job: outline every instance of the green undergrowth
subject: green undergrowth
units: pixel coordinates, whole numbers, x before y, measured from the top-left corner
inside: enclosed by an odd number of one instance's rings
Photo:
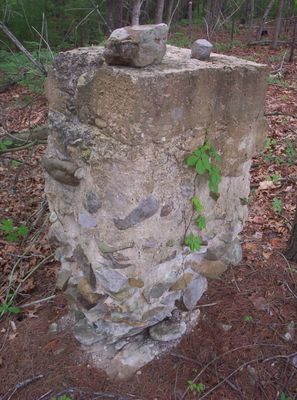
[[[0,50],[0,86],[4,85],[11,82],[15,82],[29,89],[31,93],[39,94],[43,92],[44,76],[23,53],[4,50]],[[36,51],[32,52],[33,57],[44,65],[46,66],[50,65],[52,61],[52,57],[47,50],[41,50],[40,52]]]

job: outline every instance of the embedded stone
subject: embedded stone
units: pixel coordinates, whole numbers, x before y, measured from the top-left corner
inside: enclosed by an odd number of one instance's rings
[[[192,310],[196,307],[197,303],[207,288],[207,279],[201,275],[197,275],[188,285],[186,289],[184,290],[183,295],[183,302],[186,307],[188,310]]]
[[[211,260],[222,260],[226,264],[238,265],[242,258],[242,251],[239,239],[236,238],[231,242],[228,243],[218,242],[218,245],[213,245],[207,249],[206,255],[206,259]]]
[[[141,288],[145,285],[144,284],[143,280],[134,278],[130,278],[129,277],[128,282],[131,287]]]
[[[205,258],[202,261],[198,254],[198,256],[194,254],[191,254],[187,259],[184,266],[192,268],[195,271],[210,279],[215,279],[217,278],[224,273],[227,269],[227,265],[223,262],[219,260],[209,260]]]
[[[82,344],[86,346],[90,346],[102,340],[102,336],[98,335],[93,327],[89,324],[88,323],[85,318],[80,320],[74,325],[73,330],[74,337]]]
[[[122,291],[126,286],[128,282],[128,278],[120,272],[116,270],[110,268],[103,265],[97,267],[95,267],[94,271],[95,275],[99,282],[101,282],[102,286],[108,290],[108,291],[116,293]]]
[[[83,204],[85,208],[90,214],[94,214],[95,213],[102,207],[102,203],[101,201],[93,191],[92,191],[87,192],[87,193]]]
[[[191,57],[200,60],[208,60],[210,57],[211,52],[213,48],[213,45],[208,41],[204,39],[198,39],[200,40],[196,40],[192,45],[191,50]]]
[[[159,24],[155,25],[143,25],[129,26],[117,29],[112,32],[105,44],[104,56],[107,63],[115,65],[126,65],[136,67],[144,67],[148,65],[161,63],[162,60],[166,52],[166,44],[168,32],[168,28],[166,24]]]
[[[161,209],[160,215],[161,217],[165,217],[169,215],[172,211],[172,205],[164,205]]]
[[[79,292],[84,298],[88,303],[92,304],[96,304],[99,300],[101,296],[97,293],[95,293],[90,284],[86,278],[81,278],[77,286],[77,288]]]
[[[133,210],[128,216],[123,219],[114,219],[114,223],[117,228],[121,230],[125,230],[133,226],[138,224],[151,217],[157,212],[159,208],[159,204],[158,200],[151,196],[141,202],[138,207]]]
[[[95,218],[90,214],[86,212],[82,212],[78,214],[80,215],[79,216],[78,221],[82,228],[93,228],[97,226],[97,222]]]
[[[102,120],[104,119],[99,118],[95,118],[95,124],[99,129],[103,129],[107,127],[107,125],[106,121]]]
[[[65,289],[70,278],[72,274],[72,271],[69,269],[63,268],[59,271],[56,283],[56,287],[61,290],[65,290]]]
[[[168,342],[170,341],[179,339],[186,331],[186,323],[182,321],[180,322],[175,322],[168,320],[169,321],[164,321],[157,324],[151,327],[149,330],[150,337],[154,340],[160,341],[163,342]]]
[[[79,186],[80,180],[75,175],[75,171],[79,168],[72,162],[68,161],[64,161],[54,158],[49,158],[43,157],[41,162],[46,171],[52,178],[61,183],[73,186]]]
[[[185,273],[170,287],[170,291],[175,291],[184,290],[192,280],[194,275],[191,273]]]
[[[168,289],[169,288],[169,284],[167,283],[159,283],[152,287],[149,293],[149,298],[158,298],[162,296]]]

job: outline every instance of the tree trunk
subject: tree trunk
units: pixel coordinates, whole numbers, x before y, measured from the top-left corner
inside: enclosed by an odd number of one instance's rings
[[[279,0],[279,5],[277,15],[275,31],[273,40],[272,47],[274,50],[277,46],[277,43],[279,36],[281,28],[282,18],[282,14],[284,6],[284,0]]]
[[[106,17],[108,26],[111,31],[115,30],[114,29],[114,19],[113,15],[114,5],[114,0],[107,0],[106,3]]]
[[[206,21],[208,26],[207,27],[207,31],[210,32],[212,28],[213,19],[212,10],[212,0],[207,0],[207,4]]]
[[[286,248],[285,255],[289,261],[297,262],[297,206],[296,208],[295,215],[292,229],[288,243],[287,250]]]
[[[256,39],[259,40],[261,39],[262,32],[268,16],[275,2],[275,0],[270,0],[270,1],[265,11],[258,30],[257,32],[257,36]]]
[[[171,17],[173,10],[174,0],[169,0],[168,4],[167,13],[167,23],[168,25],[171,19]]]
[[[293,31],[292,42],[290,50],[289,62],[293,62],[294,56],[294,50],[296,46],[297,42],[297,15],[294,19],[294,26]]]
[[[135,0],[133,1],[132,18],[132,26],[135,25],[139,25],[139,21],[141,8],[142,2],[141,0]]]
[[[246,42],[249,44],[252,38],[253,25],[254,9],[254,0],[247,0],[246,3],[246,13],[248,28],[246,32]]]
[[[169,24],[171,20],[171,17],[173,12],[174,0],[169,0],[168,8],[167,13],[167,24]]]
[[[189,27],[189,36],[191,42],[192,40],[192,35],[193,19],[193,2],[191,1],[189,1],[188,6],[188,11]]]
[[[123,26],[123,12],[124,0],[118,0],[114,11],[115,14],[114,19],[115,24],[115,28],[118,28]]]
[[[158,0],[157,3],[157,5],[155,17],[155,23],[157,24],[162,23],[163,19],[164,4],[165,0]]]

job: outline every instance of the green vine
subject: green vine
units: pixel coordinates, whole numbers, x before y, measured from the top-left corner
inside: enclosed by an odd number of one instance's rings
[[[221,157],[209,142],[205,142],[204,144],[192,152],[185,160],[187,166],[194,168],[196,172],[196,174],[201,176],[207,174],[208,180],[209,191],[215,194],[219,194],[219,184],[221,180],[221,172],[218,164],[221,162]],[[206,220],[202,213],[203,213],[203,205],[198,197],[194,195],[191,199],[193,205],[195,217],[195,222],[199,230],[202,230],[206,228]],[[199,251],[201,247],[202,241],[201,237],[192,233],[192,232],[187,235],[185,233],[185,245],[189,247],[191,251]]]

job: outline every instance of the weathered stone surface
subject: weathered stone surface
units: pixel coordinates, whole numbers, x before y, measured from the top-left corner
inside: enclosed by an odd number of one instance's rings
[[[186,307],[188,310],[192,310],[196,307],[197,303],[207,288],[207,279],[201,275],[198,275],[190,282],[185,290],[184,289],[183,296],[183,302]]]
[[[197,321],[199,300],[206,288],[206,277],[217,277],[229,262],[235,263],[240,260],[241,254],[238,238],[247,216],[247,207],[241,199],[249,196],[249,171],[252,157],[263,142],[265,125],[263,116],[267,70],[265,66],[231,57],[212,54],[210,63],[204,63],[191,58],[190,50],[169,47],[161,63],[143,68],[131,68],[124,66],[102,65],[98,60],[99,51],[90,49],[90,59],[83,50],[82,63],[87,60],[86,68],[78,61],[79,52],[63,56],[67,63],[57,61],[49,77],[48,88],[54,88],[49,97],[49,121],[50,131],[46,158],[73,163],[67,170],[76,185],[63,184],[50,174],[46,174],[46,190],[51,216],[50,235],[57,245],[56,257],[62,264],[62,271],[71,271],[60,282],[77,322],[76,338],[87,345],[95,360],[111,374],[127,376],[169,347],[171,342],[158,342],[147,338],[147,332],[152,326],[168,320],[178,323],[185,322],[187,328]],[[206,141],[205,137],[222,156],[219,195],[210,195],[207,176],[195,177],[195,170],[185,165],[185,158]],[[207,228],[199,232],[193,216],[191,197],[196,193],[203,205]],[[185,229],[202,237],[203,245],[199,251],[193,253],[184,245]],[[66,67],[72,58],[79,71],[73,79]],[[104,365],[102,358],[106,351],[109,355]]]
[[[156,25],[145,25],[129,26],[118,29],[112,32],[105,45],[104,57],[108,64],[119,65],[127,65],[135,67],[144,67],[153,64],[159,64],[162,60],[166,52],[166,43],[168,31],[167,25],[163,24]]]
[[[114,222],[117,228],[121,230],[124,230],[129,228],[140,223],[146,219],[151,217],[157,212],[159,208],[159,201],[152,196],[149,197],[142,201],[128,216],[123,219],[114,219]]]
[[[208,60],[210,57],[211,51],[212,53],[213,46],[210,42],[204,39],[198,39],[192,44],[191,51],[191,57],[200,60]]]
[[[160,324],[155,325],[149,329],[149,333],[151,338],[158,341],[166,342],[178,339],[186,332],[186,323],[182,321],[180,322],[175,322],[168,320],[169,321],[165,321],[158,323]]]

